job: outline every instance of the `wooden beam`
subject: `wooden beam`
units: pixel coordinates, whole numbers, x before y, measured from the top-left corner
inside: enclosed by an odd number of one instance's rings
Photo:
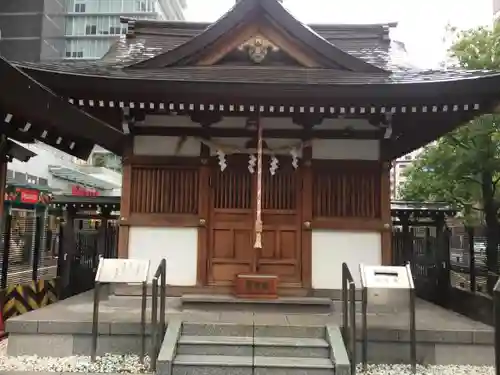
[[[392,221],[391,212],[390,169],[390,163],[381,163],[381,185],[380,189],[381,209],[381,216],[383,228],[381,235],[381,253],[382,264],[387,266],[392,265],[393,260],[392,245]]]
[[[183,127],[163,127],[141,126],[134,128],[135,135],[152,135],[177,137],[181,136],[196,137],[209,137],[222,138],[226,137],[233,138],[249,138],[254,136],[255,131],[249,129],[235,128],[213,128],[207,129]],[[312,138],[329,139],[381,139],[383,136],[383,132],[379,130],[360,131],[348,130],[312,130],[310,134]],[[304,130],[300,129],[264,129],[264,138],[295,138],[300,139],[304,138]]]

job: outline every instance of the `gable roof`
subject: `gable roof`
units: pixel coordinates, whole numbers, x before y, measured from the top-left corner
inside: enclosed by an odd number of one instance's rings
[[[178,21],[140,20],[122,17],[121,21],[128,26],[128,33],[126,37],[122,37],[113,44],[105,56],[99,61],[93,64],[121,67],[130,66],[168,52],[176,48],[202,33],[212,25],[209,23]],[[312,24],[308,26],[320,36],[347,53],[385,70],[391,70],[396,65],[401,65],[405,64],[399,56],[403,56],[403,51],[399,45],[391,40],[389,36],[390,29],[396,26],[396,23],[386,23],[384,24]]]
[[[270,19],[293,38],[321,58],[326,67],[341,69],[348,71],[370,73],[385,73],[384,69],[349,54],[331,43],[316,32],[296,19],[276,0],[241,0],[230,10],[217,21],[202,32],[191,39],[169,51],[133,65],[129,68],[147,68],[152,69],[173,66],[187,66],[198,55],[203,52],[223,36],[228,35],[241,24],[250,23],[256,20]]]

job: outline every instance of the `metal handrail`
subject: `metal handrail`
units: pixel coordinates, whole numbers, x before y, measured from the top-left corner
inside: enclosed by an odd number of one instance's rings
[[[342,334],[350,359],[350,375],[356,375],[356,294],[356,289],[355,282],[349,269],[348,265],[344,262],[342,265],[342,299],[343,317]]]
[[[151,336],[152,334],[151,357],[151,370],[156,372],[156,366],[161,344],[166,328],[165,324],[166,302],[166,260],[162,259],[153,277],[152,284],[152,316],[151,320],[152,328]],[[158,321],[158,297],[160,298],[160,310],[159,323]],[[160,295],[158,296],[158,283],[160,279]]]

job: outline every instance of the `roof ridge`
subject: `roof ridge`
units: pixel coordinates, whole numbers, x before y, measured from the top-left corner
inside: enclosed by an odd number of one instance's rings
[[[293,37],[305,45],[322,60],[325,67],[336,68],[340,67],[346,70],[365,72],[384,72],[383,68],[379,67],[348,53],[329,41],[312,28],[299,21],[278,2],[274,1],[263,1],[251,0],[237,2],[229,11],[201,32],[184,43],[169,51],[129,66],[139,68],[153,68],[161,66],[170,66],[187,63],[203,50],[206,46],[210,45],[243,22],[250,19],[250,13],[254,15],[259,14],[271,17],[276,22]],[[154,25],[155,23],[140,21],[129,21],[129,35],[135,35],[136,25]],[[389,39],[389,26],[375,26],[376,30],[381,39]],[[174,22],[176,26],[187,25],[184,23]],[[350,30],[353,26],[345,26]]]
[[[156,28],[163,29],[173,28],[184,29],[192,31],[202,31],[211,26],[214,22],[206,22],[179,20],[148,20],[125,17],[120,17],[120,23],[129,25],[129,34],[136,34],[138,28],[152,26]],[[346,24],[338,23],[327,24],[323,23],[308,23],[303,25],[305,25],[317,32],[320,31],[347,31],[354,30],[373,31],[381,35],[388,33],[391,28],[397,27],[398,23],[396,22],[386,22],[382,23],[364,23],[356,24],[344,23]]]

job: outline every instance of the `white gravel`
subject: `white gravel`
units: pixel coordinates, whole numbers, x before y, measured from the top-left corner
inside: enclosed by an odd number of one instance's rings
[[[59,358],[30,356],[8,357],[0,356],[0,372],[5,371],[40,371],[59,372],[106,373],[119,373],[136,374],[149,372],[149,360],[146,358],[145,365],[141,364],[138,356],[130,355],[125,356],[117,355],[107,355],[103,357],[97,357],[94,363],[90,362],[90,357],[78,356]]]
[[[417,374],[420,375],[495,375],[495,368],[491,366],[477,366],[455,365],[441,365],[439,366],[417,366]],[[358,366],[357,374],[362,375],[412,375],[411,367],[403,365],[368,365],[366,373],[362,371],[362,366]]]
[[[132,355],[120,356],[122,355],[108,355],[96,358],[96,362],[92,363],[90,357],[82,356],[76,356],[60,358],[47,357],[27,356],[10,357],[0,356],[0,373],[3,371],[41,371],[52,372],[99,373],[142,373],[149,372],[149,358],[146,358],[145,365],[141,364],[138,356]]]
[[[60,358],[31,356],[24,356],[12,357],[6,355],[6,348],[7,340],[3,340],[0,344],[0,374],[4,371],[50,372],[97,373],[113,373],[140,374],[150,372],[149,367],[149,357],[146,357],[144,364],[141,364],[137,355],[106,355],[102,357],[97,357],[96,362],[92,363],[89,356],[76,356]],[[449,365],[445,366],[417,366],[417,375],[495,375],[495,369],[491,366],[468,366]],[[403,365],[369,365],[366,372],[362,372],[362,366],[360,365],[357,370],[358,375],[412,375],[411,367]]]
[[[149,357],[146,357],[143,365],[139,362],[139,356],[133,355],[106,355],[102,357],[97,357],[96,362],[92,363],[89,356],[75,356],[59,358],[50,357],[28,356],[7,356],[6,352],[7,344],[7,340],[3,340],[0,344],[0,374],[4,371],[50,372],[101,373],[126,373],[133,374],[149,372]]]

